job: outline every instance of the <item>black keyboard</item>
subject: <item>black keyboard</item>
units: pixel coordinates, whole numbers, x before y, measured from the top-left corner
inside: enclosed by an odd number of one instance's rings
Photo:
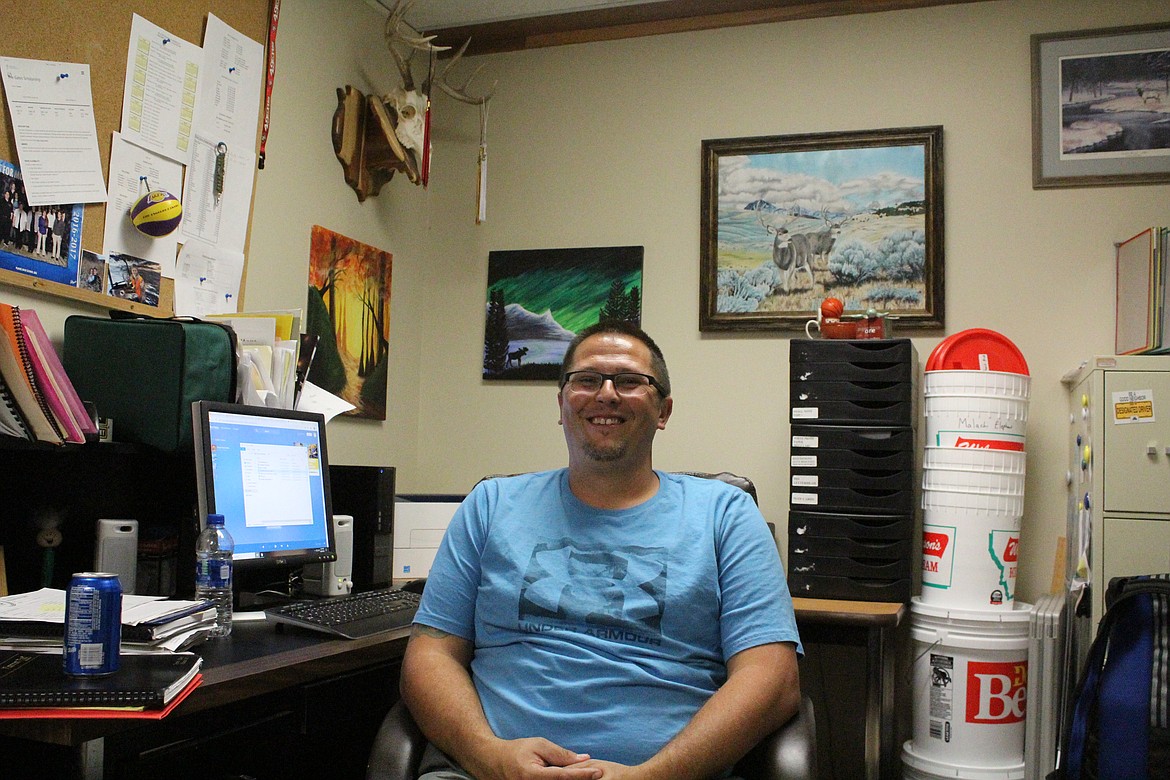
[[[395,588],[387,588],[371,591],[315,600],[293,602],[264,610],[267,621],[288,624],[351,639],[410,626],[418,607],[420,598],[418,594]]]

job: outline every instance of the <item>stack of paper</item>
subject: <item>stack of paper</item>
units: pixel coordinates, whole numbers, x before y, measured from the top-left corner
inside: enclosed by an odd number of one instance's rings
[[[212,602],[167,599],[157,596],[124,595],[122,609],[122,638],[124,647],[178,650],[206,638],[214,624],[216,611]],[[25,648],[39,646],[60,646],[63,639],[66,592],[59,589],[43,588],[36,591],[0,597],[0,648]]]
[[[233,314],[214,314],[207,317],[230,325],[236,333],[239,346],[237,395],[240,402],[249,405],[289,409],[294,408],[300,339],[301,310],[245,312]]]

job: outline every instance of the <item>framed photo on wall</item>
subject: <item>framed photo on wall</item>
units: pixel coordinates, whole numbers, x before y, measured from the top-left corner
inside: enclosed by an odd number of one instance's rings
[[[1163,183],[1170,182],[1170,23],[1034,35],[1031,39],[1033,131],[1033,188],[1045,188]]]
[[[897,319],[897,329],[943,328],[944,283],[943,232],[942,126],[702,141],[700,330],[799,330],[816,315],[823,298],[836,297],[845,304],[845,316],[863,314],[871,308]]]

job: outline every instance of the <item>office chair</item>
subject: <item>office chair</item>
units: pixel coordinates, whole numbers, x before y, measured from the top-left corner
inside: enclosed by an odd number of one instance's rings
[[[813,704],[808,696],[802,695],[798,712],[785,724],[765,738],[736,764],[732,774],[745,780],[814,780],[817,776],[817,752]],[[398,701],[386,715],[374,740],[367,768],[366,780],[415,780],[419,764],[427,742],[403,702]],[[717,479],[745,490],[758,504],[758,497],[752,480],[731,473],[677,472],[705,478]]]

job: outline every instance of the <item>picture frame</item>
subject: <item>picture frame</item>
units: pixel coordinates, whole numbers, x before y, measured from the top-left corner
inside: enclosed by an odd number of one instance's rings
[[[872,130],[709,140],[702,141],[700,242],[700,331],[803,330],[808,320],[817,318],[821,301],[831,296],[842,300],[845,318],[860,317],[872,309],[887,316],[896,331],[944,328],[944,235],[942,125]]]
[[[1033,189],[1170,183],[1170,107],[1170,22],[1146,25],[1039,34],[1031,36],[1033,164]]]
[[[486,381],[556,381],[569,343],[582,330],[604,320],[623,320],[640,327],[642,317],[644,246],[629,246],[494,250],[489,252],[482,377]]]

